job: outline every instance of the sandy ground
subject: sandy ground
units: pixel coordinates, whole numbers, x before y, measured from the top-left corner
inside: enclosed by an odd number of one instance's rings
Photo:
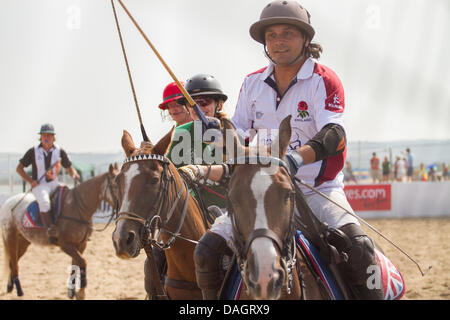
[[[423,278],[420,273],[417,266],[379,236],[375,236],[370,230],[365,229],[377,242],[382,247],[386,254],[400,270],[405,280],[407,290],[403,299],[417,300],[430,299],[450,299],[450,219],[402,219],[400,220],[368,220],[373,226],[382,232],[410,255],[417,260],[422,268],[426,269],[429,265],[433,266],[432,270]],[[84,255],[88,263],[87,273],[88,277],[88,286],[86,292],[86,299],[92,300],[119,299],[144,299],[145,295],[143,284],[143,265],[145,258],[144,251],[135,260],[122,260],[116,257],[113,249],[111,237],[113,226],[109,226],[104,232],[94,232],[89,242]],[[26,253],[20,261],[20,278],[25,295],[20,299],[66,299],[66,286],[71,259],[56,247],[39,247],[31,244]],[[6,295],[6,280],[4,276],[0,280],[0,299],[19,299],[14,292]],[[0,264],[3,269],[4,253],[0,248]],[[101,228],[102,224],[95,227]],[[4,248],[1,242],[0,247]]]

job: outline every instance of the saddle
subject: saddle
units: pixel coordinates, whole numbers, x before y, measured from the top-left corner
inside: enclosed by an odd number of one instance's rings
[[[30,229],[43,228],[43,224],[40,215],[39,205],[38,205],[37,201],[33,201],[33,202],[29,204],[22,219],[22,226],[26,229]],[[60,185],[50,194],[51,204],[50,216],[53,223],[56,223],[59,216],[60,216],[66,189],[70,189],[66,186]]]

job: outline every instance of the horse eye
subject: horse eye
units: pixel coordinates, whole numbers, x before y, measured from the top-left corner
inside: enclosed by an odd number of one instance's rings
[[[149,179],[148,182],[149,184],[154,185],[158,184],[159,180],[157,177],[153,177]]]

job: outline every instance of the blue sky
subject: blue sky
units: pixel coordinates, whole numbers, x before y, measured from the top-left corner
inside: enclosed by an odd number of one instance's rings
[[[39,126],[48,121],[55,125],[58,142],[70,152],[115,152],[121,150],[120,141],[123,129],[129,130],[138,144],[141,139],[137,117],[109,0],[0,0],[0,113],[0,152],[22,152],[37,142]],[[319,62],[333,69],[343,81],[346,98],[345,122],[349,141],[381,141],[431,139],[450,139],[448,123],[450,116],[450,44],[447,40],[449,31],[450,5],[447,0],[307,0],[299,2],[312,13],[312,23],[316,30],[316,41],[322,44],[324,52]],[[250,25],[258,20],[261,10],[270,1],[262,0],[195,1],[172,0],[162,1],[122,0],[179,79],[184,80],[197,73],[210,73],[218,79],[229,98],[224,109],[232,116],[243,77],[266,65],[262,46],[251,39],[248,32]],[[120,21],[144,123],[151,140],[157,141],[171,128],[172,123],[162,120],[157,106],[161,101],[163,88],[172,80],[117,3]]]

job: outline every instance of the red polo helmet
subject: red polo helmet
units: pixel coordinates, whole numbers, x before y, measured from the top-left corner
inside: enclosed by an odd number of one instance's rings
[[[183,97],[183,94],[174,81],[166,86],[163,92],[163,101],[158,107],[163,110],[167,110],[167,103],[178,99]],[[185,84],[182,82],[180,82],[183,88]]]

